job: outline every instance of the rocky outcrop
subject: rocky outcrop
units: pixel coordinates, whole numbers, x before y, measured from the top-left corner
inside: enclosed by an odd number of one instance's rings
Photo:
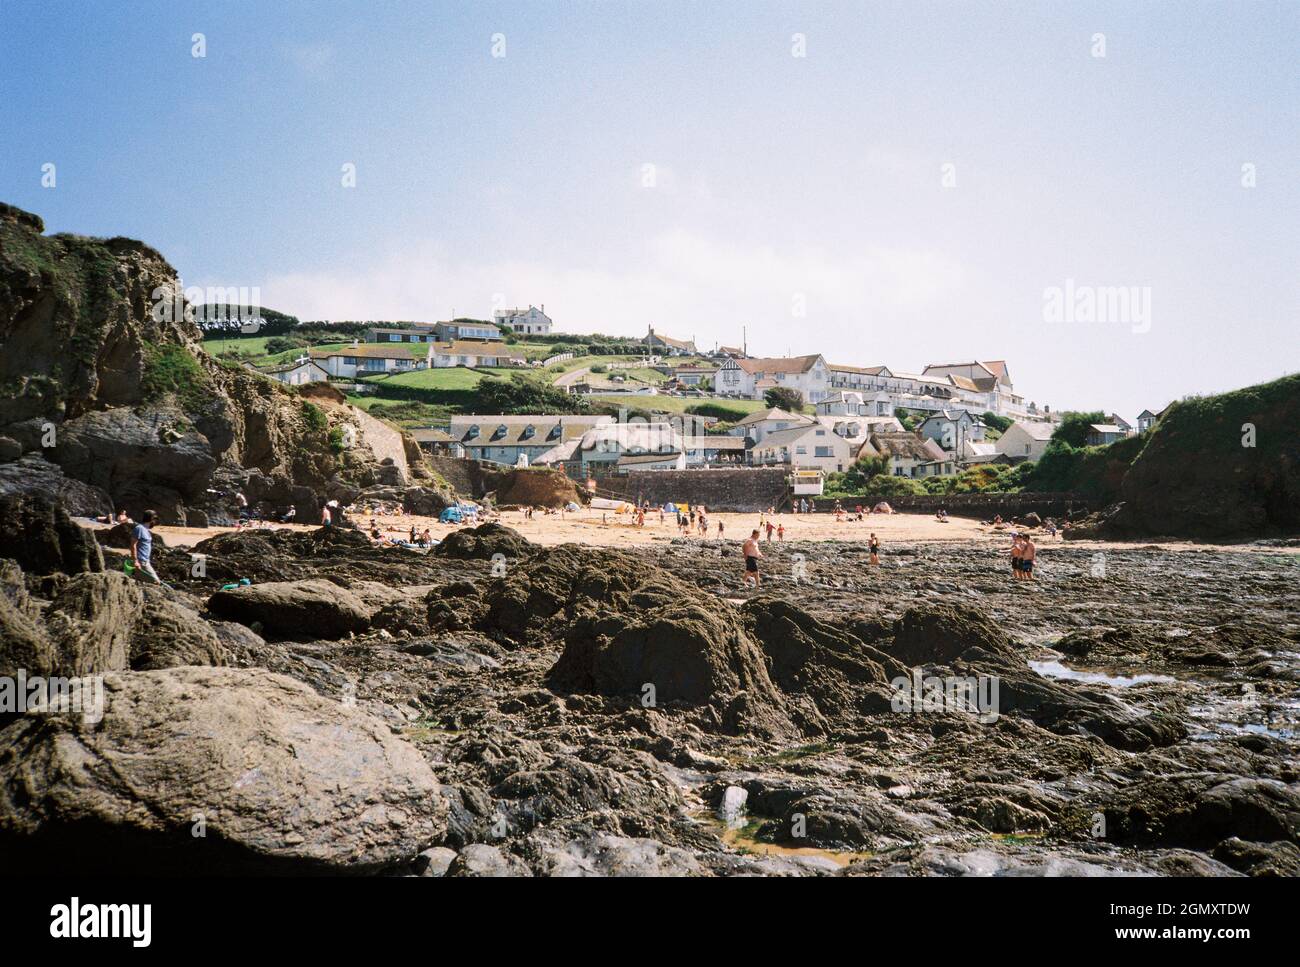
[[[75,862],[81,871],[148,874],[365,873],[412,862],[445,828],[446,807],[429,766],[418,752],[371,715],[319,696],[304,685],[260,669],[187,668],[106,676],[103,721],[90,724],[77,715],[29,715],[0,731],[0,858],[8,868],[40,857],[47,863]]]
[[[40,496],[60,505],[71,515],[89,517],[110,515],[114,509],[109,495],[103,490],[65,475],[60,466],[45,459],[39,453],[29,453],[14,462],[0,464],[0,498],[27,495]]]
[[[502,554],[508,559],[517,560],[526,556],[534,549],[534,545],[514,529],[495,523],[490,523],[455,531],[442,540],[435,550],[439,556],[462,559],[489,559],[498,554]]]
[[[127,238],[97,239],[66,235],[45,236],[40,218],[0,204],[0,439],[0,471],[23,464],[37,450],[68,479],[83,482],[108,497],[91,510],[87,492],[77,494],[80,514],[125,508],[134,518],[153,508],[165,524],[232,522],[234,490],[243,489],[250,502],[276,513],[294,505],[301,520],[313,520],[326,499],[350,500],[361,488],[380,483],[403,484],[406,476],[406,446],[400,432],[345,404],[340,393],[327,387],[296,392],[247,369],[219,364],[205,353],[189,307],[180,296],[175,270],[152,248]],[[0,494],[17,488],[8,472],[0,472]],[[355,446],[345,444],[344,423],[359,431]]]
[[[1166,411],[1122,481],[1122,507],[1094,528],[1099,536],[1125,537],[1153,535],[1215,540],[1274,534],[1300,534],[1300,443],[1294,430],[1300,423],[1300,374],[1220,395],[1177,402]]]
[[[74,522],[63,507],[42,495],[13,494],[0,496],[0,557],[14,560],[26,571],[39,574],[96,572],[104,570],[103,554],[92,533]]]
[[[249,625],[259,624],[265,634],[275,637],[308,640],[317,638],[333,640],[363,631],[369,626],[372,609],[352,591],[326,580],[311,580],[266,583],[216,592],[208,601],[208,608],[213,614]]]

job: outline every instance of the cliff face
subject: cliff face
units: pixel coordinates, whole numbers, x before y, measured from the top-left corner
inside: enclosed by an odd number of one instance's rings
[[[202,350],[200,333],[176,297],[177,274],[160,253],[139,242],[122,238],[96,239],[67,235],[45,236],[40,218],[0,203],[0,464],[0,490],[56,490],[79,495],[73,513],[101,512],[107,503],[137,515],[148,506],[158,510],[165,523],[215,524],[229,519],[234,489],[276,508],[296,505],[300,519],[312,520],[323,499],[348,500],[364,486],[405,483],[403,468],[380,464],[360,431],[355,447],[345,449],[335,428],[354,419],[340,397],[323,407],[249,370],[218,363]],[[90,485],[90,489],[66,486],[68,479]]]
[[[1122,481],[1123,504],[1107,529],[1123,535],[1162,535],[1209,539],[1300,534],[1300,375],[1211,397],[1190,399],[1175,404],[1165,415]]]

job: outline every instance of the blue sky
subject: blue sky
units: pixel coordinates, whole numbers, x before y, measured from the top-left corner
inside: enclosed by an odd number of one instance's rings
[[[1300,3],[465,3],[88,3],[0,0],[0,198],[44,216],[49,231],[140,237],[168,255],[187,285],[260,286],[263,304],[309,318],[437,318],[490,315],[494,305],[543,303],[562,329],[642,334],[648,326],[708,345],[737,343],[745,325],[753,353],[821,352],[832,361],[916,371],[929,362],[1006,358],[1019,391],[1057,407],[1105,406],[1130,417],[1185,394],[1228,389],[1297,370],[1300,294]],[[1149,288],[1150,319],[1054,323],[1044,318],[1044,288],[1074,286]],[[56,187],[41,187],[43,164],[56,164]],[[192,57],[192,34],[205,34],[206,57]],[[356,187],[341,185],[343,164],[356,165]],[[1255,188],[1242,187],[1243,164],[1254,165]],[[505,57],[493,57],[493,35],[505,35]]]

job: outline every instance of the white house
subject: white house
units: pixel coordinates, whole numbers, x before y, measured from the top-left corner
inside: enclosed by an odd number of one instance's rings
[[[797,426],[807,426],[814,422],[810,417],[800,414],[794,414],[778,408],[772,408],[754,412],[736,422],[728,432],[733,435],[743,437],[758,443],[769,433],[788,429]]]
[[[525,336],[550,334],[553,322],[545,313],[543,304],[540,308],[530,304],[527,309],[513,309],[495,310],[494,321],[497,326],[509,326],[515,334]]]
[[[861,392],[840,390],[829,394],[815,404],[816,413],[820,416],[862,416],[893,417],[893,406],[888,394],[881,392]]]
[[[346,378],[387,373],[400,373],[422,368],[424,363],[416,358],[407,346],[366,343],[335,350],[312,350],[311,356],[331,377]]]
[[[852,463],[854,450],[845,438],[834,433],[830,427],[815,422],[769,433],[750,450],[750,462],[756,465],[784,464],[794,469],[819,469],[827,472],[842,471]]]
[[[481,367],[499,367],[525,365],[526,359],[523,353],[508,346],[502,342],[455,341],[450,343],[435,343],[430,345],[428,353],[428,362],[431,367],[438,368],[461,366],[472,368]]]
[[[972,395],[971,401],[986,404],[985,408],[999,415],[1020,418],[1026,416],[1028,411],[1023,398],[1015,393],[1006,361],[1000,360],[926,365],[922,373],[924,377],[946,376],[955,377],[954,384],[960,390]],[[985,399],[978,400],[979,395]]]
[[[268,370],[265,374],[278,381],[287,385],[299,385],[327,380],[329,375],[326,369],[317,361],[306,357],[302,357],[293,363]]]
[[[917,432],[936,443],[948,454],[956,454],[964,449],[966,442],[982,442],[985,438],[986,426],[980,418],[965,409],[957,410],[942,410],[930,416],[917,427]]]
[[[1137,416],[1137,432],[1142,433],[1153,428],[1160,418],[1161,414],[1145,409]]]
[[[830,370],[824,358],[819,354],[791,357],[767,358],[730,358],[722,363],[714,380],[715,394],[761,400],[768,389],[783,387],[798,392],[805,402],[817,403],[830,394]]]
[[[1017,421],[1010,426],[994,444],[997,452],[1012,458],[1036,461],[1040,459],[1047,447],[1055,428],[1054,424],[1045,422],[1025,421]]]

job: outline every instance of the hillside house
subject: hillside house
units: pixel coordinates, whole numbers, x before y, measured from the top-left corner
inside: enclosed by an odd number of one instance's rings
[[[424,367],[424,362],[418,360],[407,347],[399,345],[392,346],[367,343],[335,350],[311,350],[311,359],[321,366],[332,378],[354,378],[360,376],[408,372]]]
[[[434,324],[413,323],[407,326],[395,327],[371,327],[366,330],[366,343],[428,343],[436,341],[435,328]]]
[[[954,455],[963,450],[966,442],[983,442],[986,435],[986,427],[981,418],[963,409],[956,410],[942,410],[925,419],[917,428],[917,433],[937,443],[948,455]]]
[[[909,432],[872,433],[869,442],[874,451],[886,460],[886,471],[890,476],[915,477],[955,473],[955,462],[933,441]]]
[[[649,326],[647,336],[642,340],[649,350],[658,354],[666,356],[697,355],[697,350],[693,340],[681,340],[656,333],[653,326]]]
[[[1013,459],[1035,461],[1039,460],[1047,448],[1055,428],[1054,424],[1045,422],[1027,421],[1017,421],[1010,426],[994,444],[997,452]]]
[[[304,356],[292,363],[264,371],[266,375],[286,385],[302,385],[308,383],[326,381],[330,374],[319,361]]]
[[[428,353],[428,364],[435,368],[462,366],[469,368],[519,366],[527,364],[523,353],[501,342],[456,341],[451,343],[435,343],[430,345]]]
[[[613,422],[613,416],[569,416],[473,414],[452,416],[449,429],[449,439],[462,448],[467,457],[514,465],[523,454],[531,464],[536,463],[541,456],[563,442],[580,440],[582,435],[595,426]]]
[[[783,464],[793,469],[818,469],[826,472],[843,471],[852,461],[853,449],[845,438],[838,435],[829,427],[815,422],[769,433],[749,451],[750,463],[760,466]]]
[[[551,334],[553,321],[544,313],[544,305],[537,307],[530,304],[527,309],[503,309],[494,311],[494,321],[497,327],[508,326],[515,334],[523,336],[544,335]]]
[[[801,414],[794,414],[778,408],[772,408],[753,413],[736,422],[728,432],[733,435],[741,436],[755,443],[761,442],[768,433],[784,430],[801,425],[809,425],[814,422],[811,418]]]
[[[1163,410],[1161,413],[1155,413],[1148,409],[1145,409],[1138,415],[1136,424],[1137,432],[1142,433],[1147,431],[1153,428],[1163,414]]]
[[[494,324],[480,320],[458,319],[448,322],[439,322],[434,325],[433,331],[437,341],[447,343],[462,340],[473,340],[496,341],[502,338],[502,331]]]
[[[1088,446],[1095,446],[1108,445],[1125,438],[1126,434],[1121,428],[1113,424],[1091,424],[1085,441]]]
[[[781,387],[797,391],[805,402],[817,403],[830,394],[830,370],[824,358],[819,354],[791,357],[729,359],[721,364],[714,379],[714,391],[719,395],[761,400],[768,389]]]

